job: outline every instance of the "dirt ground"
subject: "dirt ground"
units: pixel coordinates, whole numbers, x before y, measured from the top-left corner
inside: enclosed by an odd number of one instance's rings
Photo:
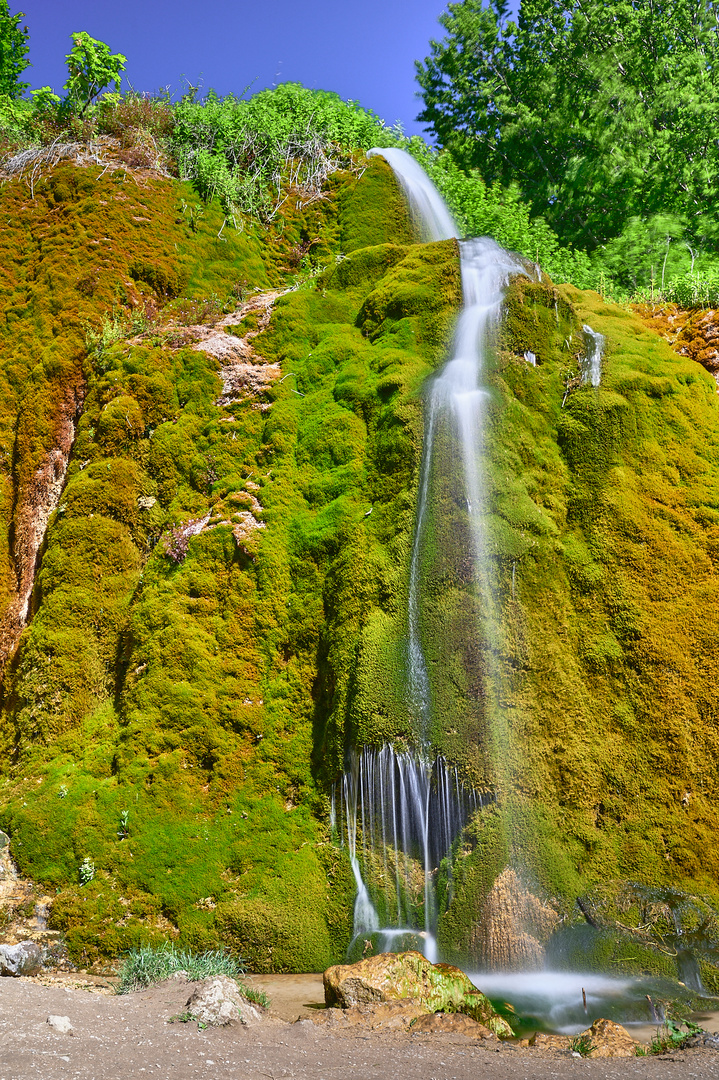
[[[250,1080],[290,1078],[318,1080],[495,1080],[550,1080],[568,1077],[591,1080],[719,1080],[719,1053],[703,1050],[685,1051],[666,1058],[590,1061],[558,1053],[550,1054],[507,1045],[491,1050],[463,1036],[357,1033],[344,1037],[311,1023],[312,1005],[322,1004],[320,976],[258,976],[250,980],[273,995],[272,1017],[259,1027],[231,1026],[198,1030],[197,1023],[167,1022],[182,1013],[193,986],[180,977],[142,992],[117,997],[101,979],[88,989],[59,979],[49,985],[29,979],[0,978],[0,1080],[192,1080]],[[70,1017],[73,1034],[58,1034],[46,1022],[50,1014]]]

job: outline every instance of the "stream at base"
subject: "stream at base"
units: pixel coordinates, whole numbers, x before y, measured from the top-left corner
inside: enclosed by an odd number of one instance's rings
[[[624,1026],[636,1040],[649,1042],[663,1020],[663,1000],[676,999],[677,984],[672,981],[653,977],[616,977],[595,972],[553,971],[541,970],[518,972],[466,972],[474,984],[496,1004],[510,1004],[517,1018],[512,1024],[517,1034],[525,1037],[538,1030],[563,1035],[574,1035],[583,1031],[599,1018],[609,1019]],[[719,1013],[693,1014],[688,1006],[687,1018],[693,1015],[697,1023],[712,1031],[717,1029]],[[583,992],[586,996],[586,1010],[584,1005]]]

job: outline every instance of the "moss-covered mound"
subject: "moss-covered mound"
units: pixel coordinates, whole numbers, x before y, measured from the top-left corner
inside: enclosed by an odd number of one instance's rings
[[[2,531],[8,652],[3,701],[0,814],[21,871],[56,894],[50,925],[65,931],[72,956],[87,962],[169,933],[190,947],[230,944],[256,970],[320,970],[342,957],[349,941],[353,885],[346,854],[330,842],[328,792],[343,758],[345,704],[351,694],[354,639],[371,612],[395,605],[413,516],[412,490],[421,438],[420,385],[445,351],[460,288],[454,243],[408,248],[409,229],[389,167],[377,159],[362,175],[331,176],[325,199],[304,208],[292,199],[277,227],[221,231],[222,215],[175,182],[61,165],[30,189],[23,181],[8,182],[0,195],[6,217],[2,335],[5,512]],[[191,326],[250,294],[299,281],[302,286],[278,298],[269,328],[253,341],[257,365],[281,365],[282,378],[247,380],[243,393],[222,395],[223,360],[191,346]],[[316,286],[298,263],[310,240],[314,261],[330,265]],[[17,608],[23,571],[32,589],[26,618]],[[55,465],[60,423],[72,428],[63,460]],[[250,316],[234,333],[259,328]],[[28,558],[26,535],[39,537]],[[41,470],[52,479],[37,489]]]
[[[585,921],[575,901],[591,883],[630,880],[655,887],[670,886],[717,900],[719,892],[719,749],[715,690],[718,671],[719,401],[714,380],[699,365],[677,355],[632,313],[604,302],[597,294],[516,279],[508,295],[506,316],[491,382],[494,395],[490,416],[488,479],[493,507],[490,531],[499,626],[484,701],[493,741],[489,758],[500,805],[480,812],[465,836],[446,895],[440,937],[447,956],[475,960],[487,953],[478,920],[499,869],[509,861],[541,896],[563,899],[564,918]],[[601,387],[581,383],[582,325],[586,323],[606,337]],[[621,963],[627,968],[663,971],[668,957],[642,955],[625,947]],[[528,348],[537,354],[536,367],[523,359]],[[586,944],[580,952],[585,962],[592,960]]]

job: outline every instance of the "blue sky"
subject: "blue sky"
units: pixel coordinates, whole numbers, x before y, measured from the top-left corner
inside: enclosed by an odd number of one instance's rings
[[[400,120],[408,133],[423,131],[414,119],[422,104],[417,100],[413,61],[426,57],[430,38],[443,35],[437,20],[444,8],[442,0],[364,0],[359,4],[336,0],[119,0],[10,0],[11,12],[23,11],[30,34],[30,67],[23,76],[33,88],[48,84],[59,93],[66,76],[64,57],[71,47],[70,33],[84,30],[128,57],[126,76],[137,90],[148,91],[168,84],[176,91],[182,88],[182,76],[222,93],[240,93],[251,83],[255,91],[281,81],[299,81],[310,87],[332,90],[375,110],[388,124]]]

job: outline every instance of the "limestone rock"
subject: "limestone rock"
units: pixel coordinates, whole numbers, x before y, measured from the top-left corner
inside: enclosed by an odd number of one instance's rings
[[[545,953],[544,945],[559,921],[559,915],[555,908],[535,896],[524,886],[514,870],[506,868],[497,878],[486,898],[481,916],[473,925],[470,937],[470,950],[483,970],[534,970],[543,967]]]
[[[477,989],[459,968],[443,964],[434,965],[418,952],[410,951],[398,954],[385,953],[370,957],[351,965],[337,965],[327,970],[323,976],[326,1005],[347,1008],[360,1005],[397,1000],[412,999],[423,1006],[425,1012],[461,1012],[483,1024],[497,1035],[511,1037],[512,1032],[507,1022],[494,1011],[488,999]]]
[[[73,1026],[68,1016],[50,1015],[47,1019],[47,1024],[57,1032],[63,1034],[73,1034]]]
[[[582,1034],[588,1036],[591,1040],[594,1048],[588,1056],[592,1058],[604,1058],[635,1057],[635,1049],[637,1044],[624,1027],[606,1019],[598,1019]]]
[[[565,1051],[570,1049],[572,1040],[569,1036],[552,1035],[541,1032],[536,1032],[531,1038],[522,1044],[539,1050],[548,1051],[560,1050]]]
[[[461,1013],[438,1013],[422,1015],[410,1025],[412,1033],[442,1033],[461,1034],[477,1039],[489,1040],[498,1043],[497,1036],[486,1026]]]
[[[357,1026],[373,1030],[407,1030],[421,1017],[427,1014],[427,1008],[415,1000],[376,1002],[355,1005],[344,1009],[330,1008],[318,1014],[314,1022],[335,1027]]]
[[[36,943],[29,941],[24,941],[14,945],[6,945],[0,946],[0,975],[16,977],[35,975],[42,969],[42,953],[40,948]]]
[[[210,1026],[223,1026],[235,1020],[250,1025],[262,1022],[265,1010],[249,1001],[243,994],[235,981],[223,975],[206,978],[196,987],[186,1004],[187,1010],[198,1022]]]

